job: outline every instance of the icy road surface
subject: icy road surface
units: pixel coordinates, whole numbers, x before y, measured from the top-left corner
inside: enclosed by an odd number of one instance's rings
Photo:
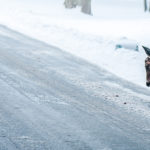
[[[35,40],[11,30],[4,26],[0,26],[0,150],[150,150],[150,91],[120,79],[105,71],[89,63],[64,52],[57,48]]]

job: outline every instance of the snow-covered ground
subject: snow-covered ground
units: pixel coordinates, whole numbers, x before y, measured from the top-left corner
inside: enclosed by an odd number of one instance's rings
[[[150,94],[149,90],[146,89],[121,79],[100,68],[74,56],[62,51],[57,48],[23,35],[8,28],[0,25],[0,105],[0,150],[52,150],[137,150],[150,150],[150,99],[149,101]]]
[[[63,5],[63,0],[18,0],[0,0],[0,24],[5,25],[30,36],[56,46],[77,56],[84,58],[90,62],[95,64],[106,69],[111,72],[125,79],[133,82],[140,85],[145,86],[145,75],[144,60],[146,56],[142,48],[141,47],[139,52],[134,51],[125,49],[121,49],[115,50],[115,44],[123,37],[125,37],[134,40],[139,43],[150,47],[149,37],[150,33],[149,26],[150,28],[150,15],[143,12],[143,4],[141,0],[92,0],[92,6],[93,16],[84,15],[80,12],[80,8],[70,10],[66,10]]]

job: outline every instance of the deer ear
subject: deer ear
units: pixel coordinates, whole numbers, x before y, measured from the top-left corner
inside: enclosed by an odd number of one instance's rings
[[[144,46],[142,46],[148,56],[150,56],[150,49]]]

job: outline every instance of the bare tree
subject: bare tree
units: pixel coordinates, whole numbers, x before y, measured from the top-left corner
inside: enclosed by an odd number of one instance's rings
[[[81,6],[81,11],[84,13],[91,15],[92,14],[91,9],[91,0],[65,0],[64,4],[66,8],[74,8],[78,6]]]
[[[66,8],[75,8],[77,5],[76,0],[65,0],[64,4]]]
[[[144,0],[144,10],[146,13],[147,9],[148,11],[147,0]]]
[[[84,13],[91,15],[92,14],[91,9],[91,0],[82,0],[82,4],[81,2],[82,7],[81,11]]]

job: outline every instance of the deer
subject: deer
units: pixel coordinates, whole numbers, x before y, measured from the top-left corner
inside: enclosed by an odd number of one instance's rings
[[[146,74],[146,86],[150,87],[150,48],[148,48],[144,46],[142,46],[148,56],[145,60],[145,64]]]

